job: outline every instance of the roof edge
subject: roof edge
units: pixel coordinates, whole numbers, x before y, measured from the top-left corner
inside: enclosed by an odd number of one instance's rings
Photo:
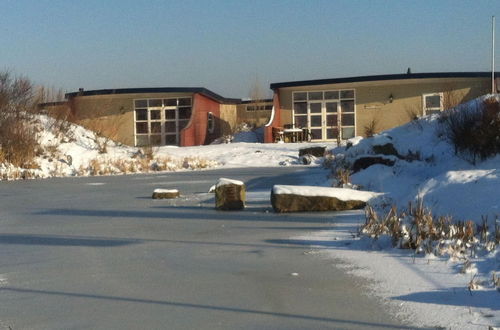
[[[318,85],[349,83],[369,81],[383,81],[392,80],[415,79],[444,78],[466,78],[491,77],[492,72],[436,72],[432,73],[414,73],[398,74],[378,75],[362,76],[338,78],[297,81],[274,83],[270,84],[270,88],[274,90],[279,88]],[[495,77],[500,76],[500,72],[495,72]]]
[[[145,88],[128,88],[110,89],[88,90],[89,91],[82,90],[65,94],[66,99],[68,99],[79,96],[111,95],[122,94],[156,93],[199,93],[222,103],[229,103],[231,104],[236,103],[241,103],[241,99],[233,98],[226,98],[220,95],[205,88],[201,87],[147,87]]]

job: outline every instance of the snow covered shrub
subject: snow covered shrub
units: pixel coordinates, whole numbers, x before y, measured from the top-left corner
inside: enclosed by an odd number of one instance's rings
[[[26,78],[11,78],[10,73],[3,71],[0,75],[0,147],[1,151],[0,156],[0,162],[10,163],[19,167],[32,167],[33,160],[36,155],[36,150],[38,145],[37,138],[37,133],[32,122],[32,115],[36,108],[36,100],[31,82]]]
[[[440,120],[443,130],[443,135],[449,139],[454,146],[456,154],[460,153],[469,157],[474,164],[478,158],[483,160],[500,153],[500,104],[497,98],[491,97],[479,102],[471,102],[464,106],[457,107],[441,114]]]

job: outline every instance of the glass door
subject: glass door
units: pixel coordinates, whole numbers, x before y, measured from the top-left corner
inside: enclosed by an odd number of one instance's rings
[[[308,122],[312,140],[323,140],[323,121],[324,123],[323,115],[324,117],[323,110],[323,102],[309,102],[309,109],[308,114],[309,118]]]
[[[338,128],[339,126],[338,106],[338,102],[330,101],[325,101],[325,110],[324,114],[325,118],[325,129],[323,134],[324,140],[333,140],[337,139],[339,130]]]

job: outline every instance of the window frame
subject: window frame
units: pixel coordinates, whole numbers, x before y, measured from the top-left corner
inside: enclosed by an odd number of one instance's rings
[[[148,141],[148,145],[152,143],[152,139],[158,139],[159,136],[160,145],[173,145],[166,142],[175,136],[176,145],[180,144],[180,132],[187,126],[193,115],[193,100],[192,96],[179,96],[177,97],[162,97],[140,98],[134,99],[132,100],[134,113],[134,145],[138,147],[138,140],[142,138]],[[191,108],[190,119],[179,119],[179,109],[187,108]],[[147,110],[147,120],[137,120],[137,110]],[[137,123],[147,123],[147,133],[137,133]],[[175,127],[175,132],[169,131],[166,130],[166,123],[174,123]],[[160,123],[161,128],[159,132],[152,132],[152,124]],[[159,111],[160,117],[153,120],[151,115],[152,111]],[[167,110],[175,112],[174,118],[167,118],[166,113]],[[185,104],[180,105],[180,99],[190,99],[189,105]],[[180,126],[181,122],[185,124],[181,129]],[[149,103],[154,100],[155,104]],[[161,100],[160,104],[158,104],[158,100]],[[171,101],[175,99],[175,103]],[[144,107],[144,100],[146,105]],[[138,107],[135,106],[139,103]]]
[[[292,94],[292,121],[294,128],[296,123],[296,117],[306,117],[307,129],[311,129],[310,115],[311,117],[310,106],[311,103],[317,103],[321,102],[322,126],[322,140],[317,139],[314,141],[332,141],[336,139],[328,139],[327,129],[334,126],[327,126],[327,119],[328,113],[326,108],[326,104],[336,102],[337,104],[337,125],[333,128],[337,129],[341,139],[346,139],[342,137],[342,128],[354,128],[354,136],[356,136],[356,119],[357,115],[356,108],[356,88],[342,88],[340,89],[303,90],[293,91]],[[342,114],[353,114],[354,120],[354,125],[341,125],[342,118]],[[343,101],[353,101],[353,109],[349,112],[343,112],[341,106]],[[295,103],[306,103],[306,113],[295,113]],[[342,97],[341,94],[347,92],[352,93],[352,97]],[[332,95],[336,98],[327,98],[326,95]],[[316,97],[321,93],[322,97],[321,100]],[[300,99],[295,97],[296,94],[300,94]],[[311,93],[314,96],[312,100],[309,97]],[[305,100],[303,97],[305,93]]]
[[[436,93],[428,93],[422,94],[422,104],[423,114],[424,116],[428,115],[427,111],[431,112],[428,114],[432,114],[436,113],[436,111],[440,112],[444,110],[443,101],[443,92],[438,92]],[[426,101],[427,97],[431,97],[433,96],[439,96],[440,98],[440,106],[438,107],[427,107],[427,103]]]

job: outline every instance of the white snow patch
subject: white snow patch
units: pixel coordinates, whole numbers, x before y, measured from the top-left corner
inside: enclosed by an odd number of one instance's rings
[[[177,193],[180,192],[176,189],[166,189],[156,188],[158,189],[154,189],[154,193]]]
[[[230,179],[228,178],[220,178],[217,183],[216,186],[216,188],[226,185],[239,185],[241,186],[245,184],[242,181]]]

